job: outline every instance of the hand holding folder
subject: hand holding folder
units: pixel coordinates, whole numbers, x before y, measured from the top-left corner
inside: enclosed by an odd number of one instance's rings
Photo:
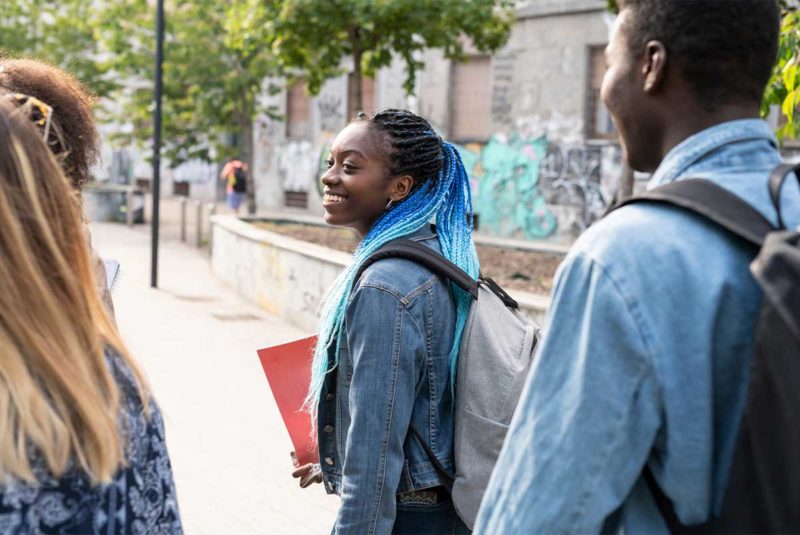
[[[307,395],[311,374],[311,364],[317,337],[316,335],[287,343],[258,350],[258,355],[274,397],[293,444],[299,465],[318,462],[318,456],[316,440],[312,434],[311,415],[301,407]]]

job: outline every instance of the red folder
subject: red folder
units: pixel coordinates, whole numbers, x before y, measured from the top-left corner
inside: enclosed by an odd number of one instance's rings
[[[308,392],[311,373],[311,364],[317,336],[315,335],[291,342],[258,350],[259,357],[270,387],[293,444],[300,465],[318,462],[318,457],[316,440],[312,433],[311,415],[301,408]]]

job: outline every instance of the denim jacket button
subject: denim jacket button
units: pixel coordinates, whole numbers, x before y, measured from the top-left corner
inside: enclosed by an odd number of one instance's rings
[[[325,398],[326,401],[332,401],[334,398],[335,397],[333,393],[328,393]]]
[[[331,433],[334,431],[334,427],[331,425],[327,425],[323,427],[323,431],[326,433]]]
[[[327,487],[330,492],[332,492],[335,490],[335,486],[333,482],[329,481],[327,483]]]
[[[330,465],[330,466],[334,465],[334,460],[330,457],[326,457],[324,460],[326,464]]]

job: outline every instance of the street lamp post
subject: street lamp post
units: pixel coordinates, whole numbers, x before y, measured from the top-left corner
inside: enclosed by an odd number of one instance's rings
[[[158,288],[158,254],[160,214],[159,210],[160,204],[160,162],[161,140],[162,106],[162,77],[164,29],[164,11],[163,0],[157,0],[156,37],[155,82],[155,99],[153,145],[152,219],[151,256],[151,288]]]

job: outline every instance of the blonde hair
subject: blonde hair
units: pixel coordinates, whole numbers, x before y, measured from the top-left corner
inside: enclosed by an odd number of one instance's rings
[[[141,373],[133,362],[99,296],[77,198],[60,167],[31,120],[26,106],[18,107],[0,98],[0,476],[36,481],[28,455],[39,454],[52,475],[57,478],[74,465],[86,472],[93,483],[108,482],[125,460],[125,438],[118,426],[122,394],[106,362],[105,349],[114,350],[132,371],[138,392],[147,411],[147,388]]]

